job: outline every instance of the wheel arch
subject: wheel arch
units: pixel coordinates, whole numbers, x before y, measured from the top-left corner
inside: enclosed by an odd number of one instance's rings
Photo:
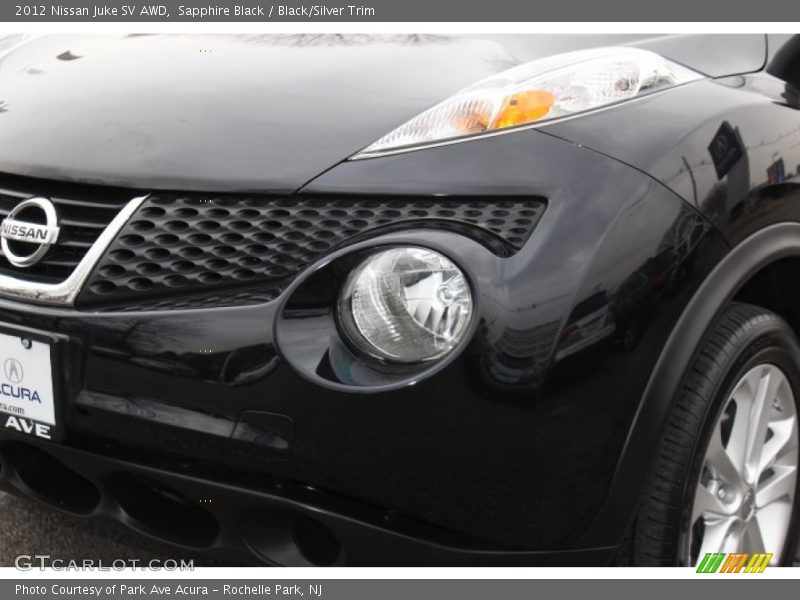
[[[784,222],[768,226],[751,235],[728,252],[701,284],[685,307],[670,334],[653,369],[637,409],[605,501],[593,520],[578,541],[579,546],[591,547],[603,543],[620,543],[629,530],[650,475],[669,409],[699,346],[708,329],[725,306],[734,299],[760,272],[784,259],[795,258],[800,259],[800,223]]]

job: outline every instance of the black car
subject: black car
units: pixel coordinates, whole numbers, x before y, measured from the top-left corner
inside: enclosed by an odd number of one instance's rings
[[[184,547],[225,553],[234,562],[285,565],[694,565],[715,552],[767,553],[775,565],[791,562],[798,535],[798,403],[800,387],[800,38],[787,35],[581,36],[110,35],[1,38],[0,75],[0,488],[73,514],[117,520],[145,535]]]

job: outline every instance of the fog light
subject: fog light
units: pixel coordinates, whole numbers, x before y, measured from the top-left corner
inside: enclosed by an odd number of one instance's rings
[[[385,250],[368,258],[353,271],[342,290],[339,309],[340,321],[349,340],[365,353],[381,360],[399,363],[417,363],[438,359],[450,352],[462,339],[472,318],[473,304],[470,287],[463,273],[449,259],[431,250],[410,247]]]

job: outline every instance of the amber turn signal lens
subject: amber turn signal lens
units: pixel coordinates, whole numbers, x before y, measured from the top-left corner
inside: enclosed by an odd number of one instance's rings
[[[548,114],[555,103],[555,97],[551,92],[544,90],[530,90],[518,92],[510,96],[505,100],[504,105],[494,122],[493,128],[503,128],[533,122],[542,118]]]

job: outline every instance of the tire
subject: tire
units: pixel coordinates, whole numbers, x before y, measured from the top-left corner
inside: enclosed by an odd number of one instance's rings
[[[667,417],[654,468],[633,527],[631,564],[645,566],[695,565],[719,539],[725,540],[716,551],[773,553],[785,565],[792,564],[797,549],[798,497],[797,403],[800,398],[800,345],[792,329],[781,317],[761,307],[733,302],[718,317],[697,351]],[[783,495],[767,507],[766,485],[779,481]],[[786,436],[790,435],[771,466],[761,467]],[[772,543],[783,538],[783,548],[758,548]],[[768,423],[758,433],[751,434],[756,422]],[[792,414],[794,434],[774,433],[788,431]],[[728,466],[739,463],[739,475]],[[794,481],[789,465],[794,461]],[[748,441],[762,439],[760,445]]]

